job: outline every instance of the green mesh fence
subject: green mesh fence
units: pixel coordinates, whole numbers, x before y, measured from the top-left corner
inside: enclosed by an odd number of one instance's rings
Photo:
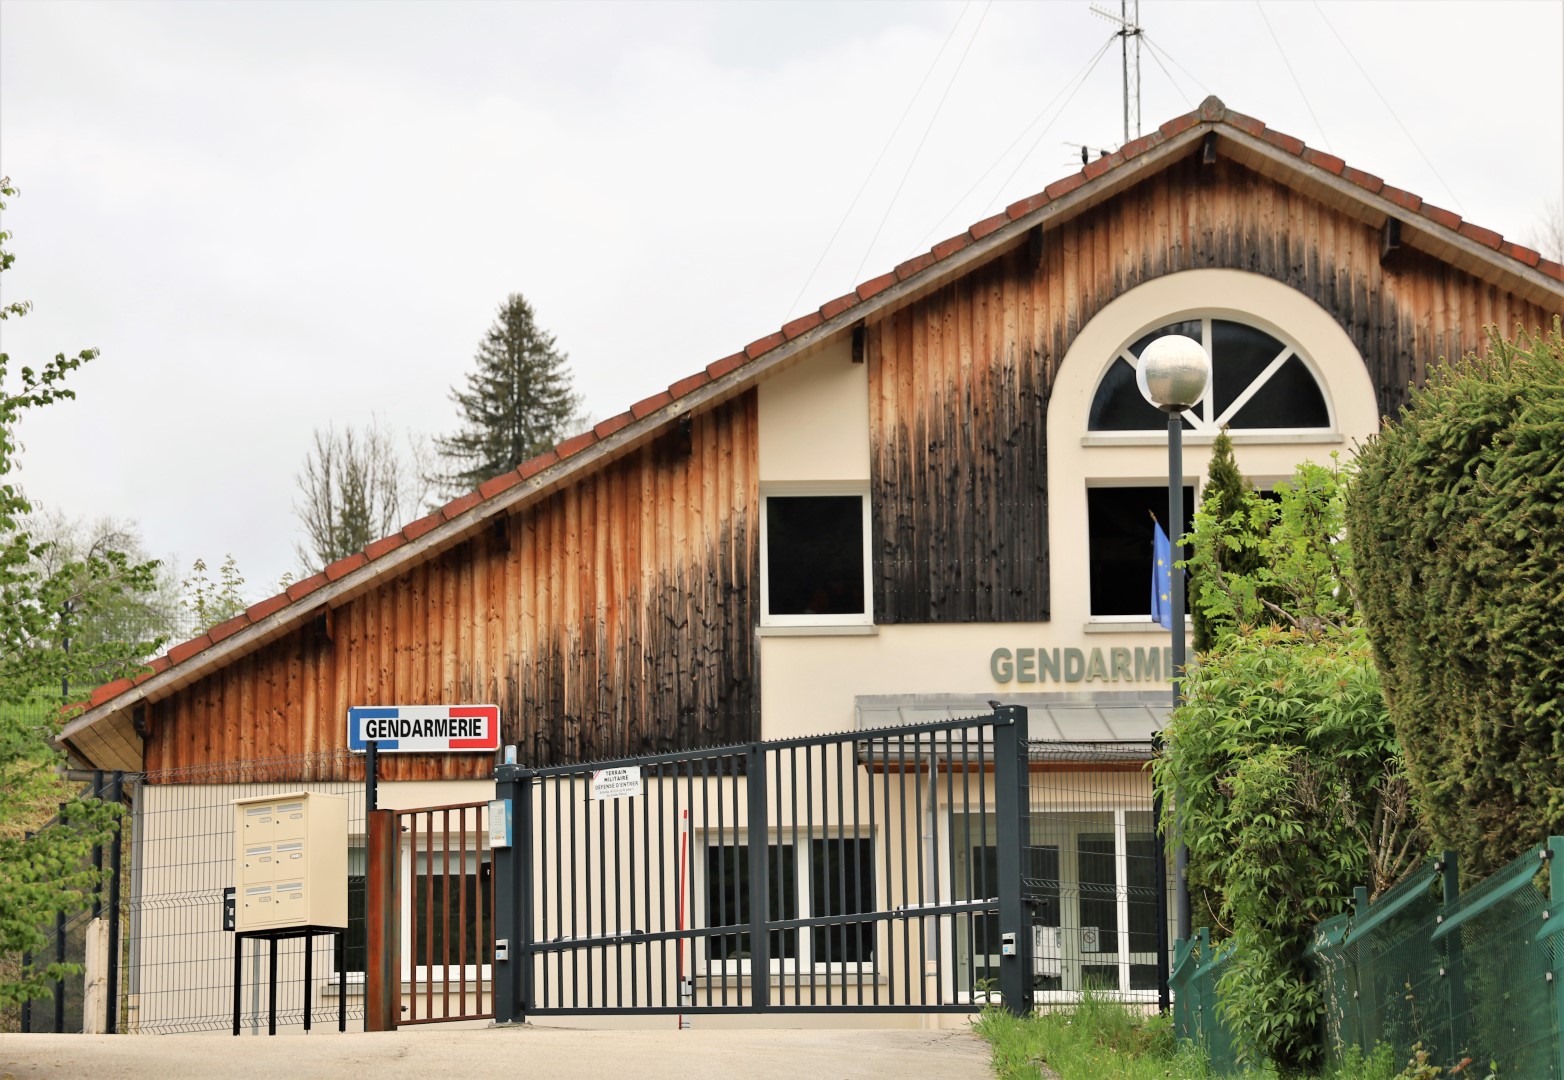
[[[1432,1063],[1446,1070],[1470,1058],[1462,1074],[1528,1080],[1564,1080],[1564,838],[1556,837],[1466,892],[1457,895],[1454,855],[1431,861],[1371,903],[1359,889],[1354,912],[1319,924],[1306,956],[1321,990],[1324,1014],[1322,1035],[1328,1064],[1340,1065],[1352,1046],[1369,1055],[1380,1045],[1390,1045],[1402,1061],[1420,1044]],[[1232,954],[1230,946],[1212,947],[1203,928],[1192,942],[1177,942],[1172,980],[1176,1033],[1204,1047],[1218,1076],[1236,1069],[1233,1036],[1221,1022],[1215,983]]]
[[[1454,856],[1431,862],[1369,905],[1361,894],[1356,913],[1320,924],[1307,954],[1324,996],[1326,1060],[1338,1064],[1349,1046],[1368,1054],[1379,1044],[1391,1045],[1404,1060],[1419,1043],[1435,1064],[1448,1068],[1469,1058],[1484,1076],[1491,1068],[1501,1077],[1564,1080],[1560,1035],[1564,1022],[1564,933],[1564,839],[1555,838],[1465,893],[1456,896]]]
[[[1211,946],[1208,928],[1199,928],[1193,941],[1176,941],[1174,963],[1170,976],[1176,1036],[1181,1040],[1190,1040],[1202,1047],[1216,1075],[1226,1075],[1238,1070],[1236,1045],[1231,1033],[1217,1012],[1217,982],[1233,954],[1232,944]]]

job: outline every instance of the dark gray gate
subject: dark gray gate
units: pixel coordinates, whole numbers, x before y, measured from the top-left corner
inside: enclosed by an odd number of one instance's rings
[[[497,770],[498,797],[511,805],[514,847],[496,849],[495,1016],[501,1023],[541,1015],[854,1011],[905,1012],[972,1011],[997,1002],[1019,1013],[1031,1009],[1029,921],[1024,912],[1022,865],[1028,815],[1026,709],[1004,706],[977,718],[541,769],[507,765]],[[973,861],[964,853],[993,848],[997,858]]]

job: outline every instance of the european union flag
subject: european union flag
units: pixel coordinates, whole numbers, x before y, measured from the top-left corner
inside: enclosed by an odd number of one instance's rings
[[[1167,629],[1172,630],[1171,589],[1172,560],[1170,540],[1158,522],[1154,521],[1154,554],[1151,587],[1151,618]]]

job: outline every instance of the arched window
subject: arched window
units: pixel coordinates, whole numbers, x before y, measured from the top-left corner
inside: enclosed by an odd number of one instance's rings
[[[1209,461],[1210,445],[1227,425],[1243,473],[1262,489],[1292,474],[1298,462],[1346,449],[1378,430],[1379,415],[1373,382],[1355,344],[1333,314],[1285,283],[1244,271],[1200,268],[1154,278],[1113,299],[1083,325],[1058,366],[1048,402],[1049,543],[1053,568],[1051,618],[1060,625],[1111,636],[1092,639],[1093,646],[1140,647],[1139,634],[1167,634],[1151,617],[1152,516],[1167,517],[1167,418],[1142,400],[1135,383],[1135,365],[1146,346],[1158,337],[1177,332],[1198,340],[1213,358],[1213,375],[1204,399],[1184,413],[1183,485],[1186,522],[1190,520]]]
[[[1136,365],[1143,350],[1157,338],[1178,333],[1202,343],[1211,359],[1212,373],[1203,400],[1183,414],[1186,430],[1214,433],[1225,426],[1237,431],[1289,431],[1331,428],[1330,412],[1317,377],[1298,348],[1256,327],[1230,319],[1207,317],[1186,319],[1159,326],[1120,348],[1098,384],[1090,408],[1087,427],[1091,432],[1164,430],[1165,416],[1146,402],[1136,386]]]

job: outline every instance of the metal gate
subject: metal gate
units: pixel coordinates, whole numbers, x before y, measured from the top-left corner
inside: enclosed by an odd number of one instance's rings
[[[494,1012],[492,987],[494,939],[494,882],[489,845],[487,801],[395,811],[400,849],[398,862],[407,878],[400,888],[405,914],[400,921],[400,971],[395,974],[403,988],[396,1025],[493,1018]]]
[[[550,768],[499,767],[498,794],[514,816],[514,846],[497,848],[495,1016],[502,1023],[540,1015],[971,1011],[1001,1001],[1016,1012],[1030,1009],[1030,935],[1024,912],[1022,858],[1028,808],[1026,709],[1003,706],[985,717]],[[958,978],[958,955],[964,971],[998,976]],[[992,859],[969,860],[972,850],[993,851]]]

